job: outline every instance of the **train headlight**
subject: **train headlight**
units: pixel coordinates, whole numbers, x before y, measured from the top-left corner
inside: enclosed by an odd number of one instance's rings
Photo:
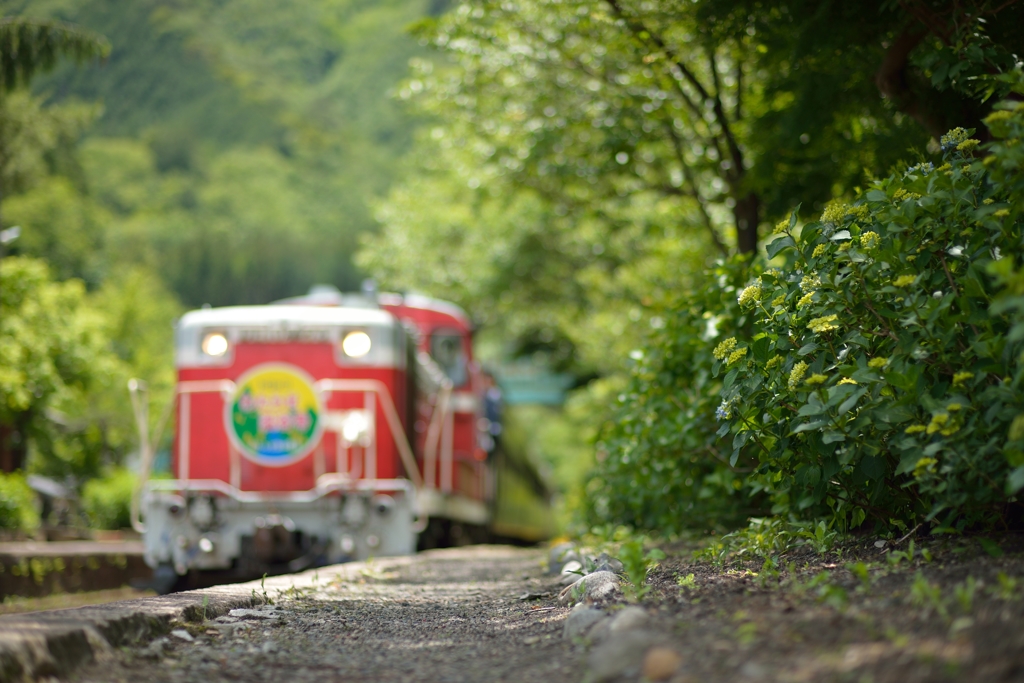
[[[221,357],[228,351],[229,343],[225,335],[219,332],[207,333],[201,342],[201,348],[206,355],[213,357]]]
[[[371,428],[371,423],[370,416],[367,411],[361,410],[352,410],[346,412],[341,421],[341,432],[343,440],[350,444],[357,444],[366,445],[369,440]]]
[[[372,343],[370,336],[365,332],[360,330],[352,331],[345,335],[341,344],[342,350],[349,358],[360,358],[369,353]]]

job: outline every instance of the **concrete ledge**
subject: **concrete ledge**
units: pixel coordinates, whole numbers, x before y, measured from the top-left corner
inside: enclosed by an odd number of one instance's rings
[[[78,541],[74,542],[36,542],[0,543],[0,596],[39,597],[62,592],[68,593],[117,588],[127,585],[134,580],[146,580],[152,576],[152,571],[143,560],[143,543],[136,541],[106,542]]]
[[[170,631],[175,622],[198,622],[225,614],[231,609],[255,606],[264,602],[262,596],[257,596],[251,584],[236,584],[155,597],[70,609],[0,616],[0,681],[29,681],[44,677],[66,677],[75,669],[84,664],[101,659],[116,647],[139,644]]]

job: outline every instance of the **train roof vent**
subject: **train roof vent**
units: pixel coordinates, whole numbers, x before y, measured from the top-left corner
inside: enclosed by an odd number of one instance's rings
[[[341,292],[338,288],[330,284],[314,284],[307,294],[283,299],[272,303],[278,305],[297,305],[360,308],[379,308],[375,300],[363,294]]]

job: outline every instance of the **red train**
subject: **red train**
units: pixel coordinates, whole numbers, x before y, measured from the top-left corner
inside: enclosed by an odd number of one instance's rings
[[[494,536],[500,486],[497,473],[505,459],[495,455],[492,421],[487,419],[487,381],[474,359],[470,321],[458,306],[422,296],[373,293],[342,294],[333,288],[316,287],[307,295],[265,306],[209,308],[186,313],[175,327],[177,378],[171,479],[152,479],[144,485],[139,508],[147,562],[165,579],[194,572],[230,570],[244,576],[367,557],[412,553],[415,549]],[[547,530],[513,525],[509,534],[537,541]]]

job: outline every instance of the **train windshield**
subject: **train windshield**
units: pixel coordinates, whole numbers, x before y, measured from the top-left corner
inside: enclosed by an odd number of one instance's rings
[[[466,383],[468,378],[467,359],[463,344],[463,336],[455,330],[439,330],[432,334],[430,340],[430,355],[451,381],[454,387],[459,387]]]

